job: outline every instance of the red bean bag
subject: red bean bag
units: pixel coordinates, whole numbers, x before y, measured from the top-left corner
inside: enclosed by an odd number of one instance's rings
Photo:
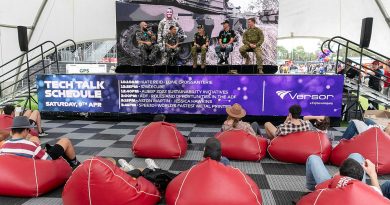
[[[52,160],[37,160],[29,158],[10,155],[2,155],[0,158],[0,195],[6,196],[23,197],[37,197],[50,191],[64,184],[71,174],[72,170],[68,163],[64,159]]]
[[[365,158],[371,160],[376,166],[378,174],[390,174],[390,157],[389,153],[390,147],[390,137],[379,128],[371,128],[366,131],[356,136],[349,140],[341,140],[339,144],[333,149],[332,154],[330,159],[331,163],[335,165],[340,166],[345,159],[352,153],[357,153],[361,154]]]
[[[381,205],[386,205],[390,204],[389,200],[380,194],[371,187],[365,184],[360,181],[347,177],[337,176],[318,185],[317,186],[315,191],[303,197],[298,203],[298,205],[328,205],[332,204],[339,205],[337,204],[348,205],[366,205],[370,204]]]
[[[252,179],[238,169],[230,166],[226,166],[219,162],[209,159],[205,159],[205,160],[192,167],[192,168],[180,174],[171,181],[166,190],[166,199],[167,205],[262,205],[262,198],[258,187]]]
[[[65,186],[62,195],[64,205],[85,205],[87,204],[100,205],[154,205],[161,199],[160,194],[156,187],[149,181],[142,177],[135,179],[107,160],[99,157],[94,157],[87,160],[75,170]]]
[[[242,130],[231,130],[216,134],[216,138],[220,141],[222,149],[222,155],[230,159],[242,160],[253,161],[257,161],[263,159],[266,155],[266,151],[268,143],[266,139],[261,137],[256,137]]]
[[[317,155],[321,157],[324,162],[327,162],[330,156],[332,148],[331,144],[326,134],[321,132],[311,131],[304,132],[300,132],[294,133],[284,136],[279,136],[275,138],[271,141],[269,146],[268,151],[271,157],[277,160],[285,162],[294,163],[305,164],[307,159],[311,155]]]
[[[139,157],[158,158],[178,158],[182,157],[186,154],[187,148],[187,140],[183,136],[177,129],[175,125],[165,122],[152,122],[138,132],[133,141],[132,147],[132,151],[134,155]]]

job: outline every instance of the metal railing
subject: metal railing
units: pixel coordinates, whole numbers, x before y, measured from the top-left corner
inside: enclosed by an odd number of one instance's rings
[[[12,93],[15,98],[15,94],[19,93],[17,89],[18,85],[27,79],[28,95],[31,96],[31,91],[30,87],[35,79],[35,75],[41,72],[46,73],[46,68],[48,68],[54,64],[56,65],[57,71],[59,73],[58,47],[62,46],[65,44],[70,43],[74,45],[74,48],[76,48],[76,44],[72,39],[68,39],[58,44],[51,41],[46,41],[42,43],[22,54],[7,62],[0,66],[0,70],[4,70],[4,74],[0,75],[0,97],[3,97],[4,93],[7,89],[14,88],[7,93]],[[14,67],[11,65],[14,63],[18,63],[25,58],[26,60]],[[40,67],[33,71],[30,69]],[[46,61],[48,57],[51,61]]]
[[[364,96],[370,100],[374,100],[381,103],[387,107],[389,106],[390,102],[387,96],[382,95],[379,91],[375,90],[375,89],[364,86],[361,89],[361,79],[363,75],[368,75],[370,79],[374,78],[379,81],[386,83],[388,81],[387,76],[379,72],[375,69],[368,67],[363,63],[363,58],[367,58],[373,61],[377,61],[381,63],[386,66],[390,66],[390,58],[386,56],[367,48],[363,48],[359,44],[340,36],[337,36],[325,41],[324,41],[321,47],[322,52],[325,54],[327,53],[326,49],[333,53],[337,53],[335,71],[337,75],[340,63],[344,64],[343,74],[347,72],[350,69],[356,70],[358,75],[356,83],[346,81],[345,86],[349,87],[355,92],[357,97],[355,102],[353,102],[351,106],[347,107],[345,112],[343,114],[349,111],[353,106],[357,106],[355,114],[356,117],[359,110],[361,113],[361,117],[363,117],[362,112],[362,108],[359,101],[359,96],[361,95],[361,91],[363,91]],[[351,51],[352,51],[359,55],[359,62],[353,61],[348,57]],[[332,50],[332,44],[337,46],[337,51]],[[339,53],[343,47],[345,49],[345,53]],[[340,60],[341,56],[345,56],[343,60]],[[357,66],[353,66],[354,63]]]

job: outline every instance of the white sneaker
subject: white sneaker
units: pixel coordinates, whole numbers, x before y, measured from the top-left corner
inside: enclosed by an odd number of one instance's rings
[[[156,169],[160,169],[160,168],[153,159],[148,158],[146,159],[145,160],[146,165],[147,163],[147,168],[154,170]]]
[[[135,169],[135,167],[127,162],[125,162],[127,161],[123,159],[119,159],[118,162],[123,169],[122,170],[126,172],[127,172],[131,171]]]

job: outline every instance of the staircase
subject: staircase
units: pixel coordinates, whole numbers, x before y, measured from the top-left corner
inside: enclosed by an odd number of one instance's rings
[[[60,70],[58,55],[58,47],[71,44],[73,48],[76,48],[76,44],[73,40],[69,39],[57,44],[51,41],[47,41],[31,49],[25,53],[11,60],[0,66],[0,70],[3,73],[0,77],[0,107],[1,107],[8,103],[14,103],[26,100],[24,107],[31,109],[31,103],[36,101],[28,97],[33,96],[37,93],[36,82],[36,75],[49,74],[57,74],[61,73]]]
[[[336,67],[335,71],[337,74],[337,69],[339,65],[343,66],[344,70],[342,74],[346,74],[349,68],[357,71],[359,77],[351,78],[345,77],[344,84],[344,103],[345,103],[343,115],[344,120],[349,120],[350,112],[355,113],[354,118],[361,118],[363,117],[362,113],[363,111],[359,103],[357,103],[360,96],[364,97],[383,106],[387,109],[390,108],[390,100],[388,97],[364,84],[359,76],[367,75],[370,77],[372,76],[385,83],[388,78],[382,74],[380,78],[366,71],[374,71],[363,64],[363,58],[381,62],[384,65],[390,66],[389,63],[390,58],[367,48],[362,48],[359,44],[349,40],[340,36],[337,36],[323,42],[321,49],[324,54],[328,50],[333,53],[337,53]],[[348,59],[352,50],[355,54],[359,54],[360,62],[354,62]],[[336,46],[338,50],[331,50],[335,48]],[[342,53],[342,49],[345,49],[344,53]],[[356,114],[360,111],[360,115]]]

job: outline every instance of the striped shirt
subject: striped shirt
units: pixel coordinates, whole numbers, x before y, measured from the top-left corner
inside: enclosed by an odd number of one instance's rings
[[[12,139],[8,140],[4,143],[0,149],[0,155],[15,155],[30,158],[46,160],[51,160],[51,157],[46,153],[44,149],[42,149],[40,145],[34,142],[32,142],[22,138],[18,139]]]

